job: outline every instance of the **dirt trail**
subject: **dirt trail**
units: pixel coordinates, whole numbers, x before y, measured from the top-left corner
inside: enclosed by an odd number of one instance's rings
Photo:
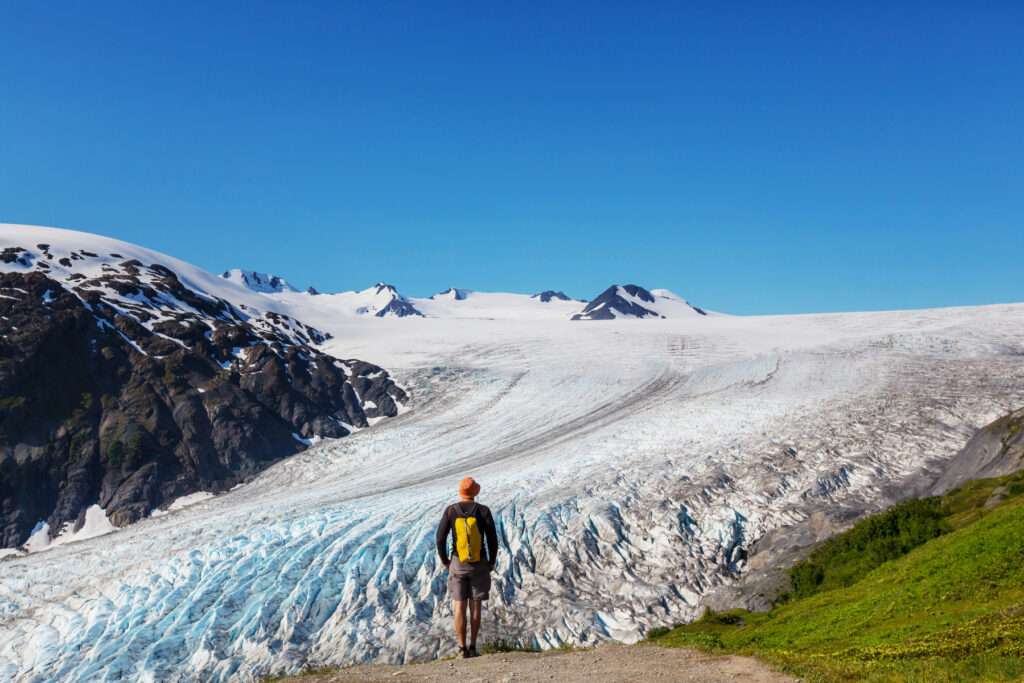
[[[762,683],[793,682],[800,680],[773,671],[756,659],[733,656],[714,656],[690,650],[652,646],[605,645],[592,650],[576,652],[552,651],[537,653],[518,652],[489,655],[467,660],[451,660],[401,666],[383,665],[361,665],[339,670],[332,674],[286,678],[287,683],[338,683],[352,681],[411,681],[508,682],[549,681],[589,683],[622,682],[672,682],[681,681]]]

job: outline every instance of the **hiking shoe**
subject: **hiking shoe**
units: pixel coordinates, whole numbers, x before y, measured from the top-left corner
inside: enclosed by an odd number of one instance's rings
[[[466,657],[471,658],[479,656],[475,645],[472,645],[467,648]]]
[[[470,648],[460,647],[457,657],[461,659],[468,658],[473,655],[469,655]]]

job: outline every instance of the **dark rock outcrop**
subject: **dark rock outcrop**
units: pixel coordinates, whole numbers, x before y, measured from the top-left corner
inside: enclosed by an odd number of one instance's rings
[[[285,315],[253,311],[183,285],[174,272],[162,265],[128,261],[103,266],[103,275],[73,273],[58,281],[41,259],[32,271],[0,273],[0,546],[13,547],[25,542],[37,521],[46,520],[53,535],[69,523],[81,526],[88,506],[99,503],[116,526],[134,522],[178,497],[201,490],[223,491],[306,447],[298,438],[341,437],[368,424],[368,418],[395,415],[405,394],[380,367],[356,360],[337,360],[314,347],[328,336]],[[0,257],[27,267],[39,257],[22,248],[7,248]]]
[[[361,308],[357,312],[361,314],[372,312],[375,317],[405,317],[416,316],[423,317],[422,313],[405,297],[399,294],[394,286],[381,282],[373,287],[373,295],[380,298],[391,297],[388,301],[374,312],[372,308]]]
[[[449,289],[431,296],[430,299],[434,300],[444,298],[444,299],[465,300],[469,293],[470,290],[452,287]]]
[[[623,286],[613,285],[596,298],[591,301],[581,312],[574,315],[571,320],[609,320],[618,317],[661,317],[658,313],[624,297],[623,293],[642,302],[653,304],[655,300],[654,296],[644,288],[634,285],[627,285]]]
[[[929,491],[929,495],[940,495],[972,479],[1000,477],[1024,469],[1024,407],[1006,415],[981,428],[955,457],[943,466],[941,475]]]
[[[417,316],[422,317],[424,315],[409,302],[396,297],[375,313],[375,317],[386,317],[390,316],[401,317]]]
[[[298,291],[280,276],[248,270],[234,269],[222,273],[221,277],[235,282],[251,290],[259,292],[291,292]]]
[[[546,290],[546,291],[531,296],[531,298],[539,298],[542,303],[547,303],[555,299],[563,301],[570,301],[571,299],[561,291]]]

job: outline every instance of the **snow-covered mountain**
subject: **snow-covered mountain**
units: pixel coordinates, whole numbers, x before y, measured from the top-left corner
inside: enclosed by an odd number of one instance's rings
[[[561,291],[546,290],[546,291],[534,295],[530,298],[537,298],[543,303],[547,303],[553,300],[566,301],[570,301],[571,299]]]
[[[391,285],[382,282],[363,291],[354,293],[360,304],[356,309],[357,314],[369,314],[379,318],[394,317],[423,316],[412,304],[409,299],[399,294],[395,288]]]
[[[59,531],[78,532],[96,514],[118,527],[146,517],[153,509],[198,491],[220,491],[254,476],[261,469],[308,446],[314,439],[345,436],[382,416],[395,416],[405,395],[379,366],[328,356],[318,346],[330,336],[275,308],[270,301],[249,290],[255,281],[244,274],[242,283],[217,277],[182,262],[127,243],[71,231],[4,225],[0,227],[0,308],[3,333],[0,350],[0,547],[45,545]]]
[[[424,299],[411,299],[414,305],[429,318],[490,320],[503,319],[533,320],[568,319],[574,310],[578,310],[580,303],[567,300],[554,300],[549,303],[525,294],[484,292],[452,288],[446,292]]]
[[[319,295],[312,297],[297,292],[266,292],[266,296],[277,310],[287,310],[316,324],[344,319],[381,318],[406,318],[408,323],[415,324],[422,318],[493,320],[499,319],[536,320],[568,319],[582,308],[581,302],[559,297],[551,298],[510,293],[481,292],[455,287],[425,298],[403,296],[393,285],[379,283],[364,290]]]
[[[429,297],[432,300],[447,300],[458,301],[465,300],[470,292],[469,290],[452,287],[449,289]]]
[[[314,301],[290,288],[264,288],[257,290],[268,296],[278,310],[302,311],[303,318],[322,321],[350,317],[403,318],[416,319],[425,318],[497,320],[552,320],[556,319],[611,320],[618,318],[673,318],[683,316],[708,315],[707,311],[691,305],[680,297],[664,289],[646,290],[631,284],[624,287],[613,286],[589,304],[584,300],[574,300],[560,291],[548,290],[535,295],[495,292],[483,292],[453,287],[425,298],[411,297],[401,294],[394,286],[382,282],[363,290],[318,295]]]
[[[649,291],[636,285],[612,285],[589,303],[578,313],[572,316],[572,320],[611,320],[619,318],[667,318],[701,316],[709,315],[706,311],[690,304],[680,297],[665,289],[657,289]]]
[[[299,291],[283,279],[274,275],[236,268],[223,272],[221,277],[241,285],[253,291],[260,292],[292,292]]]
[[[461,300],[409,299],[426,316],[400,319],[356,313],[360,294],[257,293],[238,287],[239,312],[274,311],[322,331],[321,353],[364,359],[388,370],[408,389],[406,412],[342,439],[328,439],[273,466],[240,487],[98,537],[0,560],[0,678],[17,681],[69,680],[252,681],[263,675],[297,671],[306,662],[334,665],[371,660],[404,661],[451,653],[451,605],[434,549],[434,525],[462,475],[475,476],[500,528],[501,547],[481,639],[512,638],[542,646],[636,640],[648,628],[690,619],[752,572],[772,571],[796,545],[812,543],[869,511],[930,488],[978,427],[1023,405],[1024,304],[918,311],[749,317],[689,313],[672,316],[659,300],[638,302],[659,316],[589,324],[571,321],[580,303],[471,291]],[[187,286],[206,290],[204,276],[163,261]],[[33,255],[12,251],[6,264],[36,262]],[[0,293],[15,300],[25,295],[11,288]]]

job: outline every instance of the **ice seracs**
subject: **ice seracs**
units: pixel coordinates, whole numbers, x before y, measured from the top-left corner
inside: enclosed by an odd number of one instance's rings
[[[501,530],[502,546],[481,639],[517,637],[541,647],[638,640],[648,628],[698,618],[706,601],[757,567],[768,572],[779,548],[812,542],[822,533],[928,486],[978,427],[1024,402],[1019,363],[1024,349],[1024,305],[900,312],[758,317],[698,316],[587,324],[560,318],[511,318],[580,304],[480,293],[434,306],[467,307],[450,318],[387,319],[332,313],[330,296],[283,293],[252,296],[301,302],[288,311],[333,335],[328,343],[391,368],[411,391],[407,413],[344,439],[327,440],[264,471],[253,481],[202,502],[97,538],[0,560],[0,681],[195,680],[242,683],[296,671],[309,661],[328,665],[435,658],[451,653],[451,608],[434,548],[434,526],[464,471],[481,482]],[[354,386],[365,407],[373,399]],[[508,316],[484,320],[483,311]]]
[[[393,370],[411,392],[401,416],[340,440],[329,439],[264,471],[252,481],[200,502],[105,535],[33,554],[7,553],[0,561],[0,680],[251,681],[296,671],[309,661],[328,665],[435,658],[451,653],[451,608],[434,548],[434,526],[464,471],[479,479],[501,530],[502,546],[481,639],[516,637],[540,647],[638,640],[648,628],[698,618],[705,604],[754,570],[779,574],[779,559],[862,515],[924,490],[941,475],[976,429],[1024,403],[1019,361],[1024,353],[1024,304],[878,313],[741,317],[700,313],[668,291],[648,290],[651,300],[621,297],[659,315],[604,324],[571,322],[581,303],[516,294],[471,292],[462,300],[409,299],[427,316],[403,320],[356,313],[362,292],[310,296],[295,292],[259,293],[164,260],[190,286],[237,303],[240,315],[273,310],[332,335],[320,348],[339,348]],[[97,269],[107,250],[148,263],[152,258],[100,240],[46,252],[32,244],[0,255],[10,273],[39,262]],[[11,281],[0,302],[31,296],[48,315],[71,294],[40,281],[28,289]],[[350,389],[365,412],[380,404],[358,378]],[[347,376],[375,380],[378,370],[339,361]],[[228,409],[212,383],[202,397]],[[253,352],[244,347],[230,357],[241,364]],[[155,342],[140,338],[151,360]]]

